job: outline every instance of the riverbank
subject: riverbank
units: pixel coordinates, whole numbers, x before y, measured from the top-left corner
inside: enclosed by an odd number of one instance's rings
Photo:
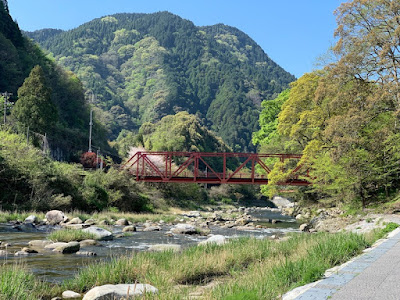
[[[138,283],[150,284],[159,290],[157,296],[150,296],[159,299],[274,299],[294,287],[302,285],[320,278],[326,269],[342,263],[356,255],[386,233],[384,229],[376,229],[367,234],[341,233],[334,234],[326,233],[298,234],[292,233],[281,239],[269,238],[260,239],[250,238],[228,239],[217,245],[217,243],[207,243],[176,251],[171,248],[163,252],[144,252],[121,256],[110,261],[102,261],[94,263],[83,269],[72,279],[57,285],[47,282],[43,282],[31,275],[23,265],[1,265],[1,274],[7,274],[8,279],[2,278],[1,282],[7,282],[7,286],[0,286],[0,292],[4,299],[50,299],[60,295],[67,290],[72,290],[82,295],[93,287],[105,284]],[[144,224],[166,226],[164,222],[190,225],[209,220],[213,225],[226,226],[237,226],[247,216],[246,222],[249,221],[250,208],[240,208],[203,212],[177,212],[165,215],[141,215],[117,214],[112,217],[109,213],[99,214],[95,220],[94,215],[80,216],[87,218],[83,224],[90,219],[100,222],[105,220],[117,222],[124,215],[129,227],[129,222],[141,220],[143,223],[137,229],[141,230],[145,228]],[[247,224],[240,227],[257,228],[253,219]],[[78,217],[71,213],[69,219],[66,223]]]

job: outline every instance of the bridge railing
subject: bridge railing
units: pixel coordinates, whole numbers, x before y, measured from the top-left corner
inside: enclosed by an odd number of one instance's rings
[[[280,161],[291,160],[299,160],[302,155],[290,154],[269,154],[247,153],[215,153],[193,152],[156,152],[138,151],[123,165],[138,181],[159,182],[188,182],[211,183],[221,184],[225,183],[248,184],[268,184],[268,175],[271,171],[264,161],[268,158],[273,158]],[[286,181],[281,183],[283,185],[309,185],[308,181],[303,179],[299,179],[300,175],[304,175],[308,172],[301,170],[302,166],[297,164]],[[228,169],[228,164],[232,162],[234,158],[236,165],[232,170]],[[256,171],[256,167],[264,173],[262,174]]]

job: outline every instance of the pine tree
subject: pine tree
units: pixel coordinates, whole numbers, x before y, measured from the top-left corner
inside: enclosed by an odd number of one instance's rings
[[[13,110],[13,115],[21,124],[41,133],[48,131],[58,120],[58,113],[56,107],[51,100],[51,89],[47,87],[43,71],[40,66],[35,66],[32,70],[29,76],[25,80],[22,86],[18,90],[18,99]]]

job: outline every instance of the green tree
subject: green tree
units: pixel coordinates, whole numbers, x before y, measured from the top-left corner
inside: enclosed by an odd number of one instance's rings
[[[51,90],[46,84],[46,82],[42,68],[39,66],[35,66],[32,70],[28,78],[24,82],[21,88],[18,89],[18,99],[13,110],[13,115],[19,122],[25,126],[29,126],[33,130],[43,133],[49,130],[58,120],[58,113],[56,108],[51,99]]]

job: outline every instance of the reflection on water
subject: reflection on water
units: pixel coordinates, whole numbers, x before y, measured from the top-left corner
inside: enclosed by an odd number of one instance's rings
[[[80,249],[83,251],[91,251],[97,253],[97,256],[81,256],[74,254],[62,255],[64,254],[43,253],[35,254],[23,257],[17,257],[10,255],[7,257],[0,257],[0,261],[6,264],[12,264],[16,262],[22,263],[28,267],[34,274],[48,281],[61,281],[65,279],[73,277],[76,272],[83,266],[87,265],[99,260],[106,260],[113,256],[128,255],[138,251],[143,251],[153,244],[179,244],[185,247],[196,244],[201,241],[207,238],[202,236],[180,235],[167,236],[166,233],[172,226],[163,226],[163,231],[147,232],[140,231],[131,233],[127,236],[120,237],[110,241],[101,241],[99,246],[89,246]],[[239,230],[232,228],[211,227],[211,234],[220,234],[230,238],[242,236],[253,236],[257,238],[262,238],[273,235],[279,235],[291,231],[297,231],[298,225],[292,218],[282,215],[277,212],[273,212],[266,210],[252,212],[253,217],[260,219],[260,223],[269,227],[248,231]],[[26,232],[22,232],[15,229],[9,224],[0,224],[0,241],[4,244],[10,243],[6,250],[12,254],[27,246],[29,241],[34,240],[44,240],[52,228],[48,227],[39,227],[37,231]],[[122,233],[122,227],[115,226],[109,228],[117,235]],[[282,221],[281,223],[273,224],[268,223],[268,219],[273,219]]]

